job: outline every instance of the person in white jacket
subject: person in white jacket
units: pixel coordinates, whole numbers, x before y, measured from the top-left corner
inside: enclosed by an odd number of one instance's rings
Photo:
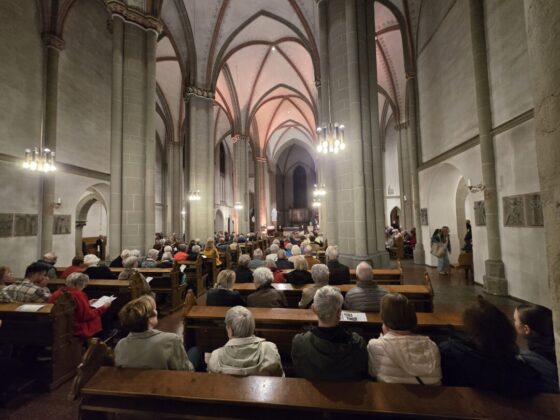
[[[379,382],[436,385],[441,384],[442,373],[441,368],[440,352],[436,344],[428,337],[412,333],[417,324],[416,314],[412,305],[404,295],[390,293],[383,297],[381,303],[381,318],[383,322],[383,332],[378,339],[371,339],[368,344],[368,362],[369,374]]]
[[[212,352],[207,365],[208,372],[219,373],[241,376],[284,376],[280,355],[275,344],[264,339],[254,336],[255,324],[254,318],[249,310],[241,306],[235,306],[227,311],[225,318],[226,328],[229,340],[224,346]]]

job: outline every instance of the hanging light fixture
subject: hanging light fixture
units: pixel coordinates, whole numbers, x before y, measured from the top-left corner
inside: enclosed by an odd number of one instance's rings
[[[319,198],[314,198],[312,203],[312,207],[314,208],[318,208],[321,207],[321,202]]]
[[[237,210],[242,210],[243,208],[243,204],[240,202],[235,202],[234,207]]]
[[[40,147],[38,148],[36,147],[32,149],[25,149],[25,158],[22,165],[24,169],[27,169],[33,171],[37,171],[46,173],[51,172],[56,170],[56,166],[54,164],[55,152],[47,148]]]
[[[200,201],[201,199],[200,192],[199,190],[195,190],[188,193],[188,200],[191,201]]]
[[[317,151],[320,153],[327,154],[329,153],[336,154],[346,149],[344,138],[344,125],[336,123],[329,123],[324,126],[316,128],[319,142],[317,146]]]
[[[315,184],[314,187],[313,193],[313,197],[322,197],[326,196],[326,188],[325,184],[321,184],[320,188],[319,186]]]

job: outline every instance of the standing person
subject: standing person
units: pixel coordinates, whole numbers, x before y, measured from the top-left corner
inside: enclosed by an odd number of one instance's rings
[[[451,252],[451,248],[449,236],[449,229],[447,226],[443,226],[440,231],[439,229],[435,231],[431,241],[432,245],[432,254],[438,258],[438,266],[437,268],[440,275],[449,275],[449,255]]]
[[[466,220],[466,233],[464,237],[464,245],[463,250],[467,253],[472,253],[473,249],[472,244],[472,229],[470,220]]]
[[[208,258],[214,258],[216,263],[216,266],[221,266],[222,262],[220,258],[218,250],[215,245],[215,242],[213,238],[209,238],[206,243],[203,253],[204,256]]]

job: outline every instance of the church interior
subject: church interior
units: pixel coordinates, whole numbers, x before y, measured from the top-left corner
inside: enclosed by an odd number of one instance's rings
[[[53,418],[216,418],[355,417],[560,418],[558,378],[560,351],[560,137],[560,2],[551,0],[1,0],[0,9],[0,199],[0,377],[0,416],[7,419]],[[400,366],[385,372],[389,339],[422,339],[422,357],[434,357],[436,376]],[[258,367],[237,366],[240,346],[259,353]],[[326,351],[348,339],[346,359],[327,360]],[[134,340],[143,334],[157,344],[149,358]],[[459,372],[475,353],[479,357],[469,373]],[[152,361],[169,350],[174,354],[162,366]],[[144,326],[139,330],[130,319],[144,311]],[[361,359],[364,372],[351,375]]]

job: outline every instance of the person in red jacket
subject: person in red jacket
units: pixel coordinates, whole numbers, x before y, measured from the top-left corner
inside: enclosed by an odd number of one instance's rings
[[[102,331],[101,315],[108,309],[111,304],[110,302],[98,308],[94,308],[90,307],[90,302],[83,290],[88,284],[89,278],[86,274],[80,273],[71,273],[66,280],[66,286],[58,290],[51,295],[48,302],[54,304],[62,292],[67,292],[71,294],[76,304],[74,319],[74,335],[83,338],[89,338]]]
[[[61,277],[61,278],[65,279],[71,274],[77,272],[83,272],[84,269],[83,264],[84,261],[83,257],[79,256],[75,256],[72,260],[72,265],[66,268]]]

